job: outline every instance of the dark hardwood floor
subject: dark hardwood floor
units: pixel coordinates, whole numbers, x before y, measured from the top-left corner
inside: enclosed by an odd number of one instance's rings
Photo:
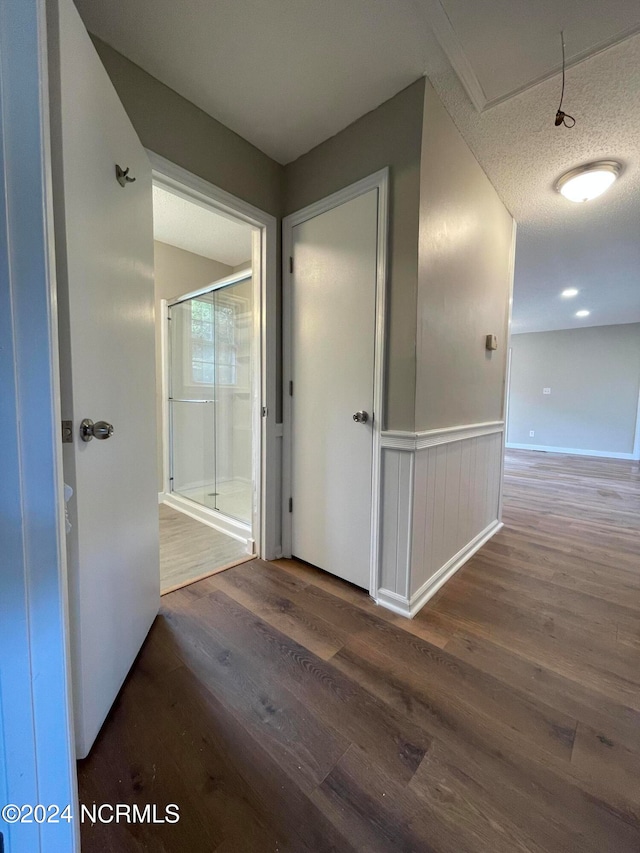
[[[163,597],[162,610],[89,758],[79,765],[80,802],[179,804],[179,824],[82,826],[84,853],[143,851],[222,853],[394,851],[425,853],[638,853],[640,849],[640,473],[638,463],[513,452],[507,456],[504,527],[411,622],[374,606],[362,591],[293,561],[247,563]]]

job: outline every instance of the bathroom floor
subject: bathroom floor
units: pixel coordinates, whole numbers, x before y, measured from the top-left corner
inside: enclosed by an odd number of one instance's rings
[[[164,593],[211,573],[253,558],[246,551],[246,546],[241,542],[165,505],[159,505],[160,523],[160,558],[161,592]]]

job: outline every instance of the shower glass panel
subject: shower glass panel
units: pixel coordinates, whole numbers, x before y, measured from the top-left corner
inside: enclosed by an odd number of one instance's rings
[[[251,525],[253,498],[252,373],[252,330],[253,324],[252,281],[250,276],[175,303],[169,307],[169,337],[170,343],[169,392],[171,460],[171,488],[173,493]]]

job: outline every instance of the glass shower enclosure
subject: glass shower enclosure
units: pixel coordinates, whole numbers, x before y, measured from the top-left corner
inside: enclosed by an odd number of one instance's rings
[[[244,273],[242,278],[222,280],[205,291],[169,303],[169,398],[170,484],[171,492],[249,526],[252,522],[254,497],[253,480],[254,451],[253,442],[253,290],[251,274]]]

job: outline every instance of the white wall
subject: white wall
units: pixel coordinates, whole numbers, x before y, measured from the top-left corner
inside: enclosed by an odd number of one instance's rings
[[[633,454],[640,387],[640,323],[513,335],[508,432],[508,446],[564,450],[596,455],[610,455],[627,457]],[[551,394],[543,394],[543,388],[550,388]]]

